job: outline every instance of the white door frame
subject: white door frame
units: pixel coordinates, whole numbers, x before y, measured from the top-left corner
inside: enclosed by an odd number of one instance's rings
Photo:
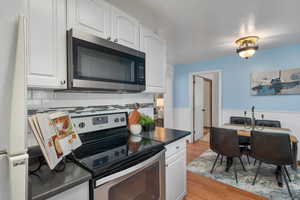
[[[192,137],[190,138],[195,138],[193,137],[194,133],[194,129],[193,122],[194,124],[193,106],[193,76],[196,75],[203,76],[207,74],[214,73],[218,73],[218,113],[218,124],[216,125],[220,126],[222,123],[223,119],[222,98],[222,76],[223,70],[213,70],[209,71],[195,72],[189,73],[189,98],[189,105],[188,105],[190,113],[190,125],[192,132]]]

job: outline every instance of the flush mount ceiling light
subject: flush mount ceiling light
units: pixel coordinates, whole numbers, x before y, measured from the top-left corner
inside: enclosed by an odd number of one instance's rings
[[[259,39],[259,37],[257,36],[249,36],[245,37],[238,39],[235,43],[238,45],[237,52],[238,53],[240,57],[247,59],[253,56],[258,48],[258,46],[257,42]]]

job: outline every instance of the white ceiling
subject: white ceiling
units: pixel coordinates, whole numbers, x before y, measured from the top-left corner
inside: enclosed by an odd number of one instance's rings
[[[153,28],[167,40],[168,46],[168,62],[174,64],[185,63],[189,63],[206,60],[227,55],[235,55],[235,46],[234,41],[240,37],[248,35],[256,35],[260,37],[259,45],[261,49],[272,48],[296,43],[300,43],[300,0],[176,0],[107,0],[136,17],[143,23]]]

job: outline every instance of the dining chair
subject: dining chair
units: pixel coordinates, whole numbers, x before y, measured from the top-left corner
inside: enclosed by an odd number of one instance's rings
[[[255,120],[255,125],[257,126],[270,127],[277,128],[281,128],[281,122],[277,120]],[[257,161],[255,159],[254,164],[255,166]]]
[[[232,158],[233,162],[235,178],[237,183],[238,183],[237,173],[236,166],[236,159],[238,158],[240,161],[244,171],[246,171],[243,162],[241,158],[242,154],[240,150],[239,143],[239,138],[236,130],[235,130],[220,128],[213,127],[211,130],[210,137],[210,149],[216,153],[217,153],[217,156],[214,162],[211,170],[210,173],[213,173],[216,163],[220,155]]]
[[[272,164],[278,166],[279,166],[280,171],[285,182],[290,196],[293,200],[293,197],[288,183],[287,178],[291,181],[289,174],[287,170],[286,166],[294,164],[293,154],[291,145],[290,136],[289,134],[281,133],[262,132],[258,131],[252,131],[250,141],[251,139],[251,153],[254,158],[259,161],[259,164],[254,177],[252,185],[254,185],[260,169],[262,163]]]
[[[255,120],[255,125],[257,126],[272,127],[277,128],[281,128],[281,122],[276,120]]]
[[[239,145],[240,145],[242,150],[247,157],[247,158],[249,165],[251,164],[250,161],[248,153],[250,151],[249,148],[250,142],[250,138],[245,136],[239,136]],[[230,124],[249,125],[251,125],[251,118],[246,117],[232,116],[230,118]]]
[[[239,124],[244,125],[246,122],[246,125],[251,125],[251,118],[246,117],[232,116],[230,118],[230,123],[233,124]]]

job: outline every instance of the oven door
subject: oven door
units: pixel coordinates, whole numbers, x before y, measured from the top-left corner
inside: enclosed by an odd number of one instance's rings
[[[94,200],[155,200],[165,200],[165,161],[164,150],[147,160],[123,171],[117,173],[101,179],[94,181],[95,187],[93,192]]]
[[[88,34],[81,33],[71,29],[68,33],[68,86],[72,89],[81,89],[117,91],[141,91],[145,89],[145,55],[144,53],[98,37]]]

